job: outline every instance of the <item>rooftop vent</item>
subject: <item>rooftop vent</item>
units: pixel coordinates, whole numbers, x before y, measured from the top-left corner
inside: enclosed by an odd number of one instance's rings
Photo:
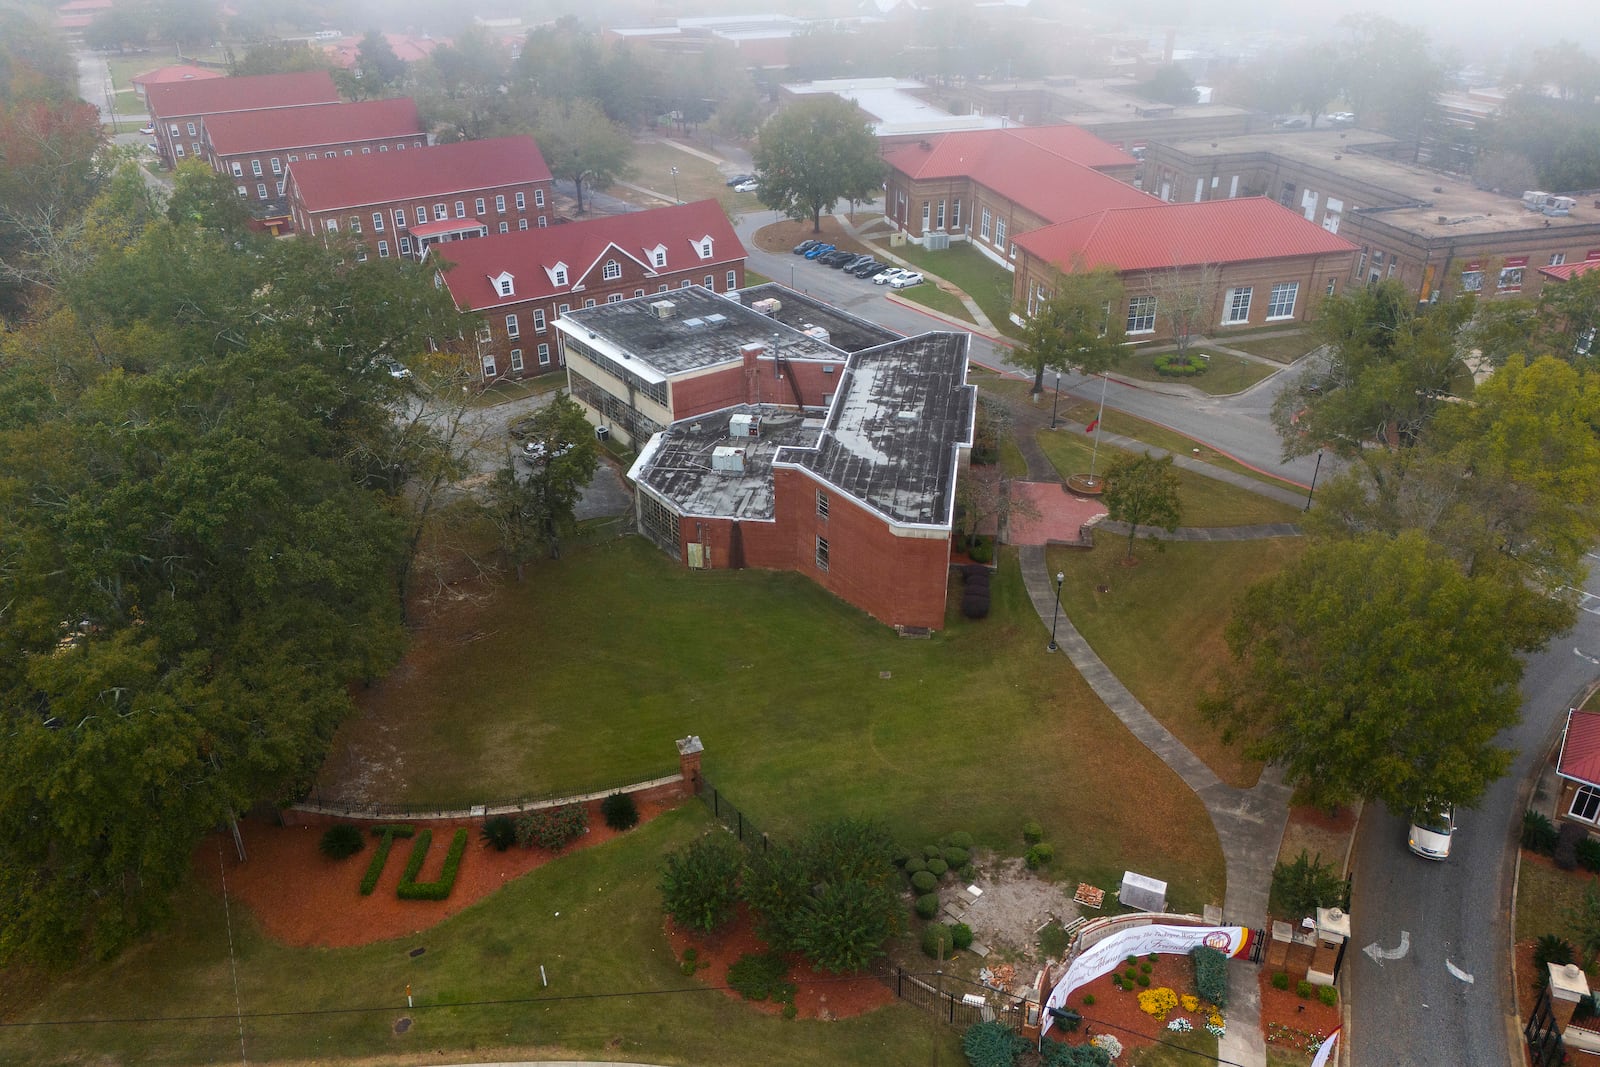
[[[657,317],[661,319],[669,319],[673,317],[676,306],[674,302],[670,300],[659,300],[651,303],[650,306]]]
[[[781,302],[775,298],[765,298],[756,301],[751,305],[753,309],[767,316],[774,316],[781,308]]]
[[[706,323],[705,319],[698,317],[691,317],[683,320],[684,327],[692,330],[705,327]]]
[[[727,317],[719,313],[714,313],[705,317],[705,321],[709,324],[714,325],[719,325],[727,321]]]
[[[831,336],[828,330],[824,327],[809,323],[802,327],[801,332],[807,336],[824,343],[829,343]]]
[[[916,411],[906,410],[902,410],[897,412],[895,417],[899,420],[904,421],[916,421],[918,417]]]

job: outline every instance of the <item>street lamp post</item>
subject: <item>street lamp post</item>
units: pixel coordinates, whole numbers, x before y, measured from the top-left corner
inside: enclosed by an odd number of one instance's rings
[[[1312,481],[1308,493],[1307,501],[1303,510],[1308,512],[1311,506],[1317,479],[1320,469],[1320,464],[1323,454],[1322,450],[1319,449],[1318,453]]]
[[[1055,599],[1052,616],[1051,637],[1046,651],[1053,652],[1059,651],[1056,639],[1057,624],[1059,612],[1062,586],[1064,582],[1064,572],[1057,572],[1056,577]]]
[[[1052,408],[1052,417],[1050,428],[1053,430],[1057,428],[1057,418],[1059,402],[1061,375],[1059,370],[1055,372],[1055,390]]]
[[[674,166],[670,169],[673,180],[674,188],[674,199],[676,203],[681,204],[682,200],[679,194],[678,177],[679,171],[678,167]]]

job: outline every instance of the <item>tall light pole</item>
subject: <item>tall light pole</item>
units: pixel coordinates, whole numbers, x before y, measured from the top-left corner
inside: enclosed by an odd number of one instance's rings
[[[678,179],[679,169],[675,165],[671,169],[671,174],[673,179],[674,189],[674,199],[676,203],[681,204],[682,200],[679,194]]]
[[[1052,409],[1052,417],[1050,428],[1053,430],[1057,428],[1057,418],[1059,401],[1061,374],[1058,369],[1055,373],[1055,391]]]
[[[1059,612],[1062,586],[1064,582],[1064,572],[1058,571],[1056,575],[1055,601],[1052,616],[1051,637],[1046,650],[1052,653],[1058,651],[1056,636],[1057,624]]]
[[[1311,506],[1318,474],[1320,471],[1320,464],[1323,454],[1320,448],[1318,453],[1312,481],[1308,493],[1307,501],[1303,510],[1308,512]]]

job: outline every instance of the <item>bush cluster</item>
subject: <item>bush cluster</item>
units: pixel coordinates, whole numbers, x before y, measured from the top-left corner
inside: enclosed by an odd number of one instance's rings
[[[1336,1006],[1338,999],[1338,993],[1335,987],[1331,986],[1320,986],[1318,989],[1318,998],[1323,1005],[1331,1007]]]
[[[1538,938],[1534,951],[1533,959],[1536,983],[1541,988],[1548,984],[1549,973],[1548,964],[1566,965],[1574,962],[1574,952],[1572,944],[1556,934],[1545,934]]]
[[[939,911],[941,903],[939,895],[935,892],[929,892],[917,897],[914,908],[917,915],[922,919],[930,920],[936,917]]]
[[[925,858],[919,855],[908,858],[903,865],[904,870],[908,875],[914,875],[919,872],[925,872],[927,869],[927,862]]]
[[[1575,851],[1577,863],[1587,871],[1600,873],[1600,840],[1587,836],[1582,840],[1578,842]]]
[[[914,873],[911,877],[911,883],[914,890],[921,894],[926,894],[934,891],[938,883],[938,877],[930,871],[922,870]]]
[[[1557,841],[1557,832],[1551,820],[1541,812],[1530,809],[1525,812],[1521,837],[1522,847],[1539,854],[1548,855],[1553,852]]]
[[[963,569],[964,587],[962,606],[963,615],[970,619],[983,619],[989,614],[991,599],[991,572],[987,566],[969,566]],[[979,544],[969,548],[968,553],[973,560],[980,564],[992,561],[992,549]]]
[[[1044,832],[1041,824],[1034,820],[1030,820],[1024,823],[1022,830],[1022,834],[1025,842],[1031,844],[1037,843],[1042,841]]]
[[[949,957],[954,952],[954,943],[951,927],[942,923],[930,923],[924,928],[921,939],[921,947],[923,952],[930,957],[943,960]]]
[[[1194,967],[1196,988],[1200,997],[1221,1009],[1227,1006],[1228,990],[1226,958],[1220,951],[1199,945],[1190,952]]]
[[[936,857],[928,860],[926,870],[937,878],[941,878],[949,871],[949,866],[944,859]]]
[[[637,825],[640,817],[634,797],[630,794],[618,792],[606,797],[601,803],[600,810],[606,826],[616,831],[626,831]]]
[[[1282,971],[1273,973],[1270,980],[1273,988],[1282,991],[1286,991],[1289,987],[1289,975],[1285,972]]]
[[[1296,982],[1296,993],[1299,998],[1304,999],[1310,999],[1314,997],[1315,993],[1315,988],[1309,980],[1301,979]]]
[[[365,845],[365,838],[360,828],[352,824],[337,824],[328,828],[321,837],[319,848],[323,855],[336,860],[348,858],[361,851]]]
[[[715,831],[668,856],[663,867],[659,888],[663,898],[664,909],[680,927],[710,932],[719,928],[732,917],[738,900],[743,854],[731,835]]]
[[[1024,857],[1027,867],[1031,869],[1037,869],[1049,863],[1053,858],[1053,846],[1047,843],[1041,842],[1028,847]]]
[[[573,804],[560,807],[541,809],[523,814],[516,821],[517,841],[525,847],[537,846],[552,851],[558,851],[587,831],[587,813],[581,804]]]
[[[968,1028],[962,1037],[962,1051],[971,1067],[1013,1067],[1022,1055],[1030,1049],[1029,1042],[1014,1030],[998,1022],[980,1022]]]
[[[1346,907],[1349,887],[1338,875],[1332,865],[1322,861],[1320,853],[1313,857],[1304,848],[1293,861],[1278,864],[1274,867],[1269,897],[1269,908],[1274,915],[1294,919],[1313,915],[1317,907]]]
[[[951,869],[960,869],[968,864],[970,857],[968,849],[954,846],[947,846],[943,853],[943,860]]]
[[[431,830],[424,830],[418,835],[397,890],[400,899],[413,900],[444,900],[450,895],[469,840],[467,829],[457,829],[454,834],[439,879],[429,882],[418,882],[416,878],[431,845]]]
[[[957,831],[950,834],[946,839],[946,847],[970,851],[974,846],[973,836],[967,831]]]
[[[515,821],[509,815],[497,815],[487,819],[482,827],[481,834],[483,840],[496,851],[504,852],[517,842],[517,838]]]
[[[797,988],[786,980],[788,964],[782,953],[769,952],[758,954],[744,954],[727,971],[728,985],[740,993],[745,999],[758,1001],[770,999],[783,1002],[791,1002]]]
[[[1555,846],[1552,852],[1552,857],[1559,870],[1570,871],[1576,869],[1579,863],[1577,849],[1580,843],[1589,839],[1588,830],[1583,825],[1573,822],[1565,822],[1559,829]]]
[[[1209,361],[1203,356],[1197,353],[1187,353],[1183,355],[1170,353],[1156,356],[1154,360],[1154,368],[1161,376],[1183,377],[1194,376],[1205,373],[1209,368]]]
[[[401,824],[384,824],[371,827],[371,833],[379,838],[379,845],[360,884],[359,891],[361,895],[369,895],[373,892],[385,866],[394,839],[412,837],[415,831],[413,826]]]

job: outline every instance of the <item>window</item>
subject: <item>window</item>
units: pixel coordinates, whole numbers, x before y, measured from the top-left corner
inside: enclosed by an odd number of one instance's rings
[[[186,153],[185,146],[181,143],[174,143],[174,149],[175,155],[179,158],[185,157]]]
[[[546,328],[546,324],[545,311],[541,307],[533,310],[533,325],[536,332],[541,333],[545,332]]]
[[[270,169],[274,175],[281,175],[283,171],[281,160],[277,157],[273,157],[270,162]]]
[[[668,284],[664,283],[660,285],[659,284],[657,292],[662,293],[668,292],[670,288]]]
[[[319,158],[317,153],[313,152],[308,152],[306,158],[309,160],[316,160]]]
[[[645,294],[645,290],[642,288],[636,288],[634,291],[634,297],[643,297]]]
[[[1564,253],[1555,253],[1550,256],[1549,265],[1552,266],[1557,266],[1565,264],[1565,257]]]
[[[1157,299],[1152,296],[1137,296],[1129,300],[1126,328],[1127,334],[1146,333],[1154,332]]]
[[[945,229],[946,209],[946,201],[941,199],[937,204],[937,208],[935,217],[936,221],[936,229],[941,230]]]
[[[506,209],[506,203],[504,195],[497,195],[495,199],[496,211],[502,214]]]
[[[268,194],[267,185],[264,183],[257,183],[257,190],[258,198],[264,200],[268,198]]]
[[[251,159],[251,170],[252,176],[259,177],[263,175],[263,169],[259,159]]]
[[[350,220],[350,232],[354,234],[360,234],[362,231],[360,216],[352,216]]]
[[[957,198],[953,200],[951,220],[951,230],[959,230],[961,227],[961,200]]]
[[[1330,277],[1326,289],[1326,295],[1330,297],[1336,294],[1337,279],[1333,277]]]
[[[241,162],[235,161],[231,163],[231,172],[234,177],[243,177],[243,172]]]
[[[519,218],[517,229],[520,231],[524,231],[528,229],[528,222],[527,218]]]
[[[706,237],[700,241],[698,250],[699,254],[702,259],[708,259],[712,257],[713,253],[713,243],[711,237]]]
[[[406,217],[404,209],[394,209],[393,214],[394,223],[397,230],[402,230],[406,228]]]
[[[679,286],[680,289],[686,289],[692,286],[692,279],[685,278],[680,281]]]
[[[180,130],[177,124],[169,124],[170,135],[174,138],[180,136]]]
[[[343,151],[343,155],[347,157],[353,156],[353,149],[348,148]]]
[[[553,268],[551,272],[553,284],[564,287],[567,283],[567,269],[563,263]]]
[[[537,352],[538,362],[540,366],[548,366],[550,362],[550,346],[546,343],[542,343],[538,345]]]
[[[1289,318],[1293,316],[1297,299],[1298,289],[1298,282],[1276,283],[1271,289],[1267,319]]]
[[[400,252],[404,255],[410,255],[412,251],[412,244],[409,236],[401,236],[399,242]]]
[[[818,570],[827,571],[829,564],[829,546],[827,540],[819,536],[816,540],[815,549],[815,565]]]
[[[190,137],[196,136],[197,132],[196,124],[193,122],[187,122],[187,132]]]
[[[486,202],[484,198],[480,197],[475,199],[474,206],[475,214],[480,216],[484,214],[486,210]]]
[[[714,291],[714,276],[708,275],[703,278],[703,286],[709,290]]]
[[[1228,292],[1226,313],[1223,322],[1227,324],[1232,324],[1248,322],[1253,288],[1249,286],[1233,288]]]
[[[980,236],[983,240],[988,240],[991,235],[991,215],[988,209],[984,208],[981,215]]]
[[[1479,292],[1482,287],[1482,270],[1473,269],[1462,271],[1462,290],[1468,292]]]
[[[584,306],[586,309],[595,307],[597,303],[596,299],[590,298],[585,301]]]
[[[509,296],[513,295],[513,279],[510,277],[502,276],[497,281],[497,288],[500,296]]]
[[[290,154],[287,158],[288,162],[291,163],[299,161],[299,154]]]
[[[997,248],[1004,250],[1006,246],[1006,236],[1007,226],[1006,219],[997,217],[995,221],[995,236],[994,243]]]
[[[361,150],[361,154],[366,155],[371,155],[371,150],[370,146],[362,146]],[[380,146],[380,151],[387,151],[387,146]]]
[[[247,198],[248,191],[245,185],[238,185],[236,188],[237,195],[241,198]]]
[[[665,248],[659,248],[652,250],[652,265],[656,268],[666,268],[666,253]]]
[[[1363,246],[1360,252],[1355,270],[1355,276],[1358,278],[1363,275],[1369,252],[1368,248]]]
[[[513,348],[510,352],[510,365],[513,372],[520,374],[524,368],[522,353],[521,348]]]
[[[536,207],[543,208],[545,205],[545,194],[543,189],[534,189],[534,202]]]
[[[497,233],[504,234],[509,232],[509,226],[507,221],[501,221],[498,225]]]
[[[520,337],[520,329],[517,315],[513,314],[509,314],[505,318],[506,331],[509,338],[516,339]]]
[[[380,240],[378,243],[378,253],[380,258],[388,258],[390,254],[389,244],[387,240]]]
[[[736,290],[737,286],[737,272],[734,270],[729,270],[726,275],[726,284],[725,291],[732,292]]]
[[[418,206],[415,210],[416,221],[418,225],[424,225],[428,222],[427,209],[423,206]]]
[[[547,228],[547,218],[543,215],[538,216],[537,224],[538,228]]]
[[[558,317],[567,313],[570,309],[570,305],[565,303],[558,304]]]
[[[612,293],[607,296],[607,303],[609,304],[620,303],[624,298],[622,293]]]
[[[829,513],[829,497],[827,492],[822,490],[816,490],[816,512],[819,517],[826,520]]]
[[[931,201],[924,200],[922,206],[922,228],[925,233],[930,228],[931,216]]]
[[[329,233],[338,231],[338,220],[331,218],[325,220],[325,230]]]
[[[1600,790],[1588,785],[1584,785],[1579,788],[1574,796],[1572,804],[1569,810],[1569,815],[1574,818],[1593,823],[1600,814]]]
[[[276,184],[276,192],[278,196],[282,196],[284,194],[285,186],[285,180],[279,180]]]
[[[515,195],[515,206],[520,211],[526,209],[526,198],[524,192],[518,191]]]
[[[1050,297],[1048,290],[1036,282],[1030,285],[1028,292],[1026,316],[1031,318],[1036,314],[1041,306],[1048,302]]]
[[[364,246],[358,247],[356,256],[357,262],[366,262],[368,259],[368,255]]]
[[[485,378],[493,378],[498,376],[497,368],[494,354],[490,353],[482,356],[482,361],[483,371]]]
[[[608,281],[619,279],[622,273],[621,267],[619,262],[615,260],[607,260],[603,267],[603,279]]]
[[[478,328],[476,335],[477,342],[480,344],[486,344],[492,342],[492,329],[487,323],[483,323]]]
[[[446,220],[448,216],[447,205],[443,203],[438,203],[434,205],[434,221],[442,221]]]
[[[1501,270],[1499,275],[1498,288],[1502,290],[1513,289],[1520,289],[1523,282],[1523,267],[1508,267]]]

